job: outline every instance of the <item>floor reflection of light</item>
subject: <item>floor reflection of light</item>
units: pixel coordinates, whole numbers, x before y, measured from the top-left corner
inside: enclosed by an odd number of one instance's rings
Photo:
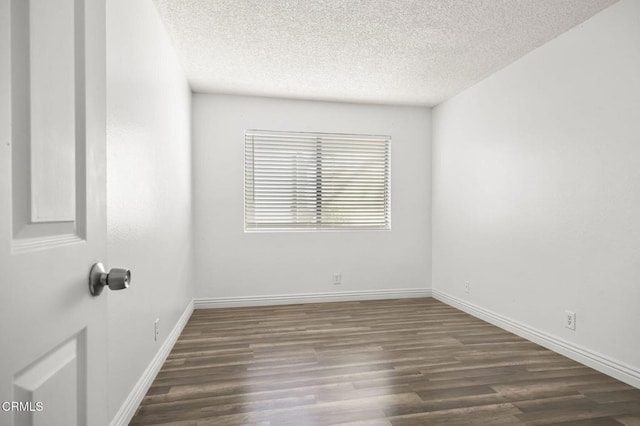
[[[381,347],[369,346],[345,350],[325,351],[317,355],[314,362],[297,362],[287,359],[288,355],[278,357],[281,363],[267,367],[250,365],[242,376],[241,380],[243,384],[241,404],[244,408],[247,421],[254,423],[269,422],[273,425],[282,424],[301,426],[325,426],[320,420],[329,417],[338,423],[342,421],[353,421],[354,414],[364,411],[373,410],[382,411],[389,408],[385,398],[375,398],[375,405],[369,402],[370,398],[365,395],[369,387],[357,388],[357,382],[375,381],[375,388],[385,388],[393,385],[394,368],[384,365],[389,361]],[[332,369],[343,370],[327,375],[313,375],[314,371],[328,371]],[[280,376],[271,375],[267,372],[274,369],[283,370]],[[259,377],[263,369],[265,376],[264,381]],[[272,384],[265,388],[266,383]],[[268,395],[273,392],[273,396]]]

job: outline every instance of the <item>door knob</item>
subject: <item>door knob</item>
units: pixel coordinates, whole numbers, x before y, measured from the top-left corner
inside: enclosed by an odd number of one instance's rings
[[[105,286],[107,286],[112,290],[121,290],[129,287],[131,280],[131,273],[129,269],[116,268],[112,268],[107,274],[102,263],[98,262],[93,265],[90,271],[89,280],[89,285],[90,293],[94,296],[98,296],[102,291]]]

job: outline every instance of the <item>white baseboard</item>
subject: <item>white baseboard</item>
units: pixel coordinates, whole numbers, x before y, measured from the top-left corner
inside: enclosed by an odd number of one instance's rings
[[[496,313],[483,308],[433,288],[432,293],[434,298],[506,330],[558,353],[637,388],[640,388],[640,370],[608,357],[536,329]]]
[[[431,289],[423,288],[411,288],[409,289],[375,290],[325,293],[288,294],[261,296],[251,296],[208,298],[198,298],[194,300],[195,309],[200,309],[230,307],[263,306],[290,304],[319,303],[325,302],[350,301],[403,298],[420,297],[431,297]]]
[[[175,344],[177,340],[194,310],[194,303],[192,300],[187,306],[170,333],[138,381],[110,423],[110,426],[123,426],[128,425],[145,395]]]

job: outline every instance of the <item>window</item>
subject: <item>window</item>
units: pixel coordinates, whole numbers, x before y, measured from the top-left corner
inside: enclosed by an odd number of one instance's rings
[[[245,132],[245,231],[286,230],[381,230],[390,229],[390,136],[281,132],[249,130]]]

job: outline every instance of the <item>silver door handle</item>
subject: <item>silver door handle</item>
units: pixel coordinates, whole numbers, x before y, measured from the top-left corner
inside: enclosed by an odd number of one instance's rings
[[[129,287],[131,280],[131,274],[130,270],[121,268],[112,268],[107,274],[102,263],[98,262],[93,265],[90,271],[89,278],[89,287],[91,295],[98,296],[102,291],[105,286],[107,286],[112,290],[121,290]]]

